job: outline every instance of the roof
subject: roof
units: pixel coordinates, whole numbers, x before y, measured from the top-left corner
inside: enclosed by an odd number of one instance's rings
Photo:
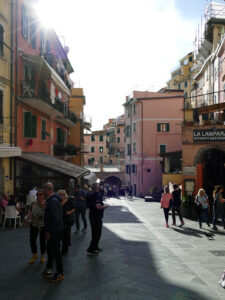
[[[46,154],[41,152],[23,152],[21,157],[20,158],[30,162],[49,169],[68,176],[71,177],[76,178],[88,175],[90,174],[90,171],[87,169],[76,165]]]

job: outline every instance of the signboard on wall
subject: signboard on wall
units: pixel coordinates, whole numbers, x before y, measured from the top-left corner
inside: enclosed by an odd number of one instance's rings
[[[197,129],[193,130],[193,142],[225,142],[225,129],[222,129],[212,128],[210,129]]]

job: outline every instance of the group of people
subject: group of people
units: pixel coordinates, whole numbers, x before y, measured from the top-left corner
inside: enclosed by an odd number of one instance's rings
[[[168,186],[164,186],[164,192],[161,198],[161,208],[163,208],[166,222],[166,227],[169,228],[168,220],[169,216],[169,211],[172,210],[172,217],[173,221],[172,225],[176,226],[176,212],[178,215],[181,223],[180,226],[184,226],[184,223],[181,211],[181,190],[177,184],[173,184],[173,191],[171,194]],[[218,230],[216,224],[219,217],[221,217],[222,225],[225,230],[225,200],[222,195],[224,188],[221,184],[215,187],[213,193],[213,201],[212,205],[213,211],[213,219],[212,217],[213,230]],[[200,230],[202,227],[203,220],[210,227],[209,217],[210,205],[210,201],[203,188],[200,188],[195,198],[195,208],[198,219]]]
[[[57,282],[63,279],[64,277],[63,261],[62,256],[66,256],[71,245],[71,228],[75,221],[76,224],[76,232],[78,232],[80,227],[79,220],[80,213],[83,219],[84,223],[83,233],[87,231],[87,223],[85,215],[86,206],[89,208],[89,216],[92,236],[90,244],[87,250],[87,255],[98,255],[102,250],[99,246],[102,230],[102,221],[104,209],[109,207],[103,203],[103,200],[99,191],[100,189],[98,184],[94,183],[92,186],[92,191],[86,195],[85,191],[81,190],[79,185],[76,185],[74,191],[74,196],[69,196],[65,190],[61,189],[56,193],[54,191],[54,187],[51,182],[47,182],[42,189],[38,189],[36,194],[37,200],[30,206],[26,219],[30,224],[30,244],[32,255],[31,259],[29,261],[30,264],[34,263],[38,258],[37,243],[38,234],[40,239],[40,250],[41,254],[40,258],[40,262],[45,263],[45,253],[47,249],[47,262],[46,267],[43,273],[43,276],[53,282]],[[53,276],[52,269],[55,260],[56,266],[56,271]]]

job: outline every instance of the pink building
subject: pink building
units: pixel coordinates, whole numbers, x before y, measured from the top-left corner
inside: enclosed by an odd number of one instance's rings
[[[133,96],[127,99],[124,105],[125,111],[125,157],[126,170],[125,180],[127,185],[130,182],[133,188],[133,195],[140,195],[144,196],[149,194],[151,188],[156,187],[161,190],[162,182],[162,170],[161,163],[162,159],[159,155],[168,152],[181,151],[181,126],[183,119],[183,91],[167,90],[163,90],[160,92],[149,92],[133,91]]]
[[[98,164],[98,166],[101,162],[101,158],[103,164],[106,159],[107,155],[106,146],[106,138],[105,133],[102,129],[101,131],[93,131],[92,134],[84,134],[84,144],[87,149],[88,147],[88,151],[89,152],[84,155],[84,164],[87,165],[91,163],[92,165]]]

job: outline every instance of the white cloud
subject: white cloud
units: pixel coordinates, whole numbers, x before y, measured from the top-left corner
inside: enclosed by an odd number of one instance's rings
[[[54,18],[57,31],[64,35],[67,44],[70,48],[69,56],[75,71],[73,78],[77,86],[80,85],[84,88],[87,100],[87,104],[85,110],[87,115],[92,115],[94,129],[100,129],[107,119],[123,113],[122,103],[131,88],[140,85],[151,88],[150,86],[163,87],[170,76],[170,71],[185,54],[193,50],[193,41],[197,22],[184,19],[180,12],[176,10],[173,0],[66,0],[54,0]],[[50,5],[53,1],[49,0],[43,0],[45,5]]]

